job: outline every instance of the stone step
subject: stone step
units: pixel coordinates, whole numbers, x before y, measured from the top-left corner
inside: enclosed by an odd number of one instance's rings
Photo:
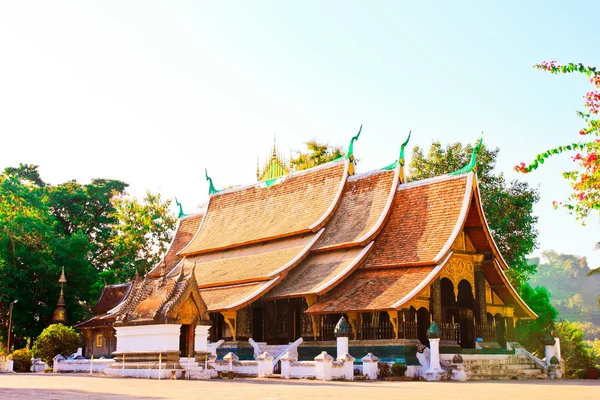
[[[519,365],[499,365],[491,367],[485,366],[465,366],[466,369],[470,371],[510,371],[531,370],[536,370],[535,365],[529,365],[525,366]]]

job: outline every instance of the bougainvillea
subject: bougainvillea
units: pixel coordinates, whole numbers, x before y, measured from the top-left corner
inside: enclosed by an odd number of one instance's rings
[[[555,74],[564,73],[581,73],[587,75],[594,89],[583,95],[585,111],[577,111],[578,115],[583,119],[585,124],[578,133],[585,138],[584,140],[551,149],[537,155],[534,161],[528,165],[523,162],[515,166],[515,170],[522,173],[528,173],[538,168],[548,157],[568,151],[577,153],[571,157],[576,166],[573,170],[563,172],[563,177],[571,183],[573,192],[565,202],[552,202],[555,207],[562,206],[575,213],[576,217],[583,219],[588,216],[591,210],[600,210],[600,164],[598,156],[600,148],[600,120],[598,116],[600,109],[600,72],[594,67],[571,63],[564,65],[559,65],[554,61],[538,63],[534,68]]]

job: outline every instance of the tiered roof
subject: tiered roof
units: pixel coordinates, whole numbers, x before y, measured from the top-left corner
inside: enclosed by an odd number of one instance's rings
[[[494,252],[496,263],[486,267],[487,280],[503,284],[499,292],[505,302],[519,304],[517,315],[535,315],[518,296],[504,275],[505,264],[492,239],[483,214],[475,174],[469,171],[404,184],[404,158],[401,150],[399,161],[381,170],[354,175],[353,155],[318,167],[280,177],[269,185],[258,184],[219,192],[212,190],[205,214],[182,219],[172,244],[164,259],[144,280],[136,282],[127,299],[111,311],[138,320],[145,320],[166,304],[160,298],[169,298],[175,284],[161,283],[186,276],[193,278],[207,310],[213,312],[239,309],[261,298],[266,300],[310,296],[317,301],[309,308],[308,313],[336,313],[359,311],[400,309],[436,278],[452,254],[451,246],[463,228],[468,227],[470,239],[478,252]]]

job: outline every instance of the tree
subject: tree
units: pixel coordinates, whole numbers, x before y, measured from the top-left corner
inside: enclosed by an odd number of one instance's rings
[[[537,230],[535,226],[538,218],[532,215],[534,205],[539,199],[539,193],[524,182],[514,180],[508,184],[502,174],[494,174],[494,170],[499,149],[489,149],[483,143],[477,154],[477,175],[481,191],[483,207],[494,239],[510,267],[508,275],[512,283],[517,287],[528,280],[535,271],[535,265],[530,265],[527,261],[527,256],[537,245]],[[414,146],[410,166],[409,179],[413,181],[443,175],[460,169],[469,162],[472,152],[472,146],[468,144],[464,146],[459,142],[448,145],[444,148],[439,141],[433,141],[427,156],[419,146]]]
[[[571,322],[564,320],[560,320],[554,326],[554,333],[561,341],[561,356],[565,360],[566,372],[567,377],[586,378],[587,374],[587,368],[595,366],[595,350],[587,348],[583,340],[584,333],[581,328],[581,324],[577,322]]]
[[[97,300],[105,280],[112,283],[132,278],[136,270],[144,272],[143,260],[150,266],[154,265],[169,242],[176,218],[168,211],[169,201],[162,201],[159,195],[148,193],[143,202],[125,197],[127,184],[117,180],[94,179],[89,185],[70,181],[56,186],[45,183],[40,177],[37,166],[22,165],[6,168],[0,175],[0,327],[6,336],[8,305],[18,298],[14,311],[14,333],[17,338],[36,337],[50,321],[60,290],[57,281],[64,266],[68,282],[64,293],[70,322],[76,322],[88,317],[90,307]]]
[[[114,205],[116,210],[115,217],[119,222],[113,228],[116,233],[110,241],[114,249],[112,271],[117,281],[124,281],[133,278],[136,272],[141,274],[159,262],[172,238],[177,219],[169,210],[171,200],[163,201],[160,195],[147,191],[142,203],[134,198],[115,198]]]
[[[544,354],[544,346],[542,342],[542,338],[545,334],[553,329],[558,313],[550,301],[551,294],[545,287],[541,286],[534,288],[527,283],[523,283],[520,287],[520,295],[525,302],[538,316],[537,320],[524,321],[516,327],[516,334],[518,342],[531,351],[539,355]]]
[[[76,352],[82,341],[80,336],[73,328],[65,326],[61,324],[54,324],[47,327],[35,340],[32,350],[34,357],[39,358],[52,367],[53,359],[56,355],[60,354],[66,357]]]
[[[567,152],[578,152],[571,158],[576,165],[576,170],[563,172],[563,177],[571,183],[573,191],[566,202],[554,202],[555,207],[563,206],[575,214],[576,218],[584,220],[592,210],[600,210],[600,162],[598,158],[598,154],[600,147],[600,120],[598,116],[600,109],[600,94],[598,90],[591,90],[585,94],[584,111],[577,111],[578,115],[584,120],[584,127],[579,130],[579,135],[583,136],[586,140],[565,145],[545,151],[537,155],[535,160],[531,164],[527,165],[523,162],[515,167],[517,172],[527,173],[537,169],[549,157]],[[596,71],[595,67],[585,66],[581,64],[570,63],[566,65],[558,65],[555,61],[538,63],[534,68],[556,74],[581,73],[587,75],[590,82],[596,89],[600,89],[600,71]]]
[[[311,168],[345,156],[345,152],[341,146],[333,145],[326,143],[319,143],[315,139],[305,142],[308,152],[296,151],[296,158],[292,158],[291,163],[295,168],[297,170],[301,170]]]

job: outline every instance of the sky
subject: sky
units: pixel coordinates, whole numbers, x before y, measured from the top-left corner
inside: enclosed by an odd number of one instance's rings
[[[39,165],[43,180],[55,184],[74,179],[85,184],[94,178],[111,178],[128,182],[130,195],[143,196],[147,189],[181,201],[187,214],[206,202],[208,187],[203,175],[206,167],[217,188],[255,182],[257,156],[262,164],[269,155],[275,136],[282,154],[299,149],[310,139],[345,146],[363,123],[363,133],[355,146],[359,172],[380,168],[393,162],[409,130],[413,132],[410,145],[426,148],[436,139],[443,143],[474,142],[483,130],[486,145],[500,148],[496,171],[510,179],[523,179],[540,191],[541,199],[537,207],[540,250],[549,249],[587,257],[591,267],[600,266],[600,251],[592,251],[600,236],[600,226],[596,214],[583,226],[564,210],[553,210],[552,200],[565,200],[572,189],[559,173],[573,166],[568,156],[549,160],[535,174],[517,175],[512,167],[549,148],[579,140],[577,133],[584,124],[574,112],[583,108],[583,95],[591,87],[583,75],[554,76],[531,68],[535,63],[550,60],[600,66],[600,54],[594,42],[598,8],[594,1],[426,1],[211,1],[57,1],[0,1],[0,168],[26,163]]]

